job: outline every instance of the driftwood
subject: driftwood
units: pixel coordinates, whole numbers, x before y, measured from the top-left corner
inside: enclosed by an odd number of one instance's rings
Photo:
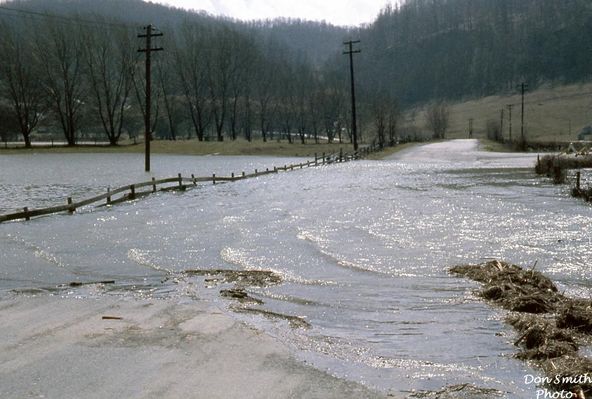
[[[518,266],[495,260],[484,264],[456,266],[450,269],[451,273],[469,278],[484,284],[477,294],[494,305],[512,311],[505,320],[516,329],[520,335],[514,344],[522,349],[515,357],[530,361],[547,375],[545,386],[558,391],[576,392],[580,390],[587,395],[592,394],[592,360],[581,355],[577,350],[583,345],[588,345],[592,336],[592,300],[568,298],[559,292],[551,280],[534,269],[526,270]]]

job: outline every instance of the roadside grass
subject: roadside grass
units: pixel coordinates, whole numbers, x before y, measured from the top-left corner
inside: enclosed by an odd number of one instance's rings
[[[576,140],[578,132],[585,126],[592,124],[592,83],[561,86],[546,86],[525,95],[525,137],[527,141],[544,142],[567,141]],[[512,139],[516,141],[520,139],[521,117],[521,95],[516,90],[510,95],[499,95],[451,103],[450,126],[446,138],[467,138],[469,119],[473,119],[474,138],[486,138],[486,124],[488,120],[501,121],[501,109],[504,108],[504,118],[503,135],[504,139],[509,140],[509,113],[507,105],[512,103]],[[405,124],[409,124],[424,128],[426,124],[425,117],[425,106],[408,110],[404,114]]]
[[[342,148],[344,152],[354,151],[349,143],[324,143],[316,144],[312,141],[306,144],[271,141],[266,142],[260,141],[249,142],[241,139],[233,141],[228,140],[223,142],[200,142],[196,140],[179,140],[175,141],[157,140],[151,142],[151,153],[160,154],[199,155],[245,155],[301,157],[314,157],[316,152],[319,157],[323,154],[338,153]],[[64,147],[35,147],[31,149],[17,148],[0,149],[0,154],[49,153],[144,153],[144,143],[132,144],[124,144],[116,146],[86,146]]]

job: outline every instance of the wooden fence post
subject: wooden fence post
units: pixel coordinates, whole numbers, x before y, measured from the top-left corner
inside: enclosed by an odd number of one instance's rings
[[[212,176],[212,180],[214,185],[216,184],[216,176],[214,173]]]
[[[24,207],[23,209],[25,214],[25,220],[29,221],[30,219],[30,217],[28,213],[29,211],[28,212],[28,207]]]
[[[131,185],[130,188],[130,199],[134,199],[135,197],[135,185]]]
[[[339,162],[343,162],[343,150],[344,149],[340,148],[339,158]]]
[[[182,189],[183,187],[182,180],[182,176],[180,172],[178,175],[179,188]]]
[[[231,178],[234,182],[235,177],[234,172],[232,172],[231,174]]]
[[[157,190],[155,182],[155,177],[152,177],[152,191],[154,194]]]
[[[197,184],[196,179],[194,174],[191,174],[192,180],[194,186]]]
[[[69,206],[68,211],[71,215],[74,211],[76,209],[72,207],[72,204],[73,202],[71,197],[68,197],[67,199],[67,203]]]
[[[111,201],[111,197],[112,196],[108,195],[106,201],[107,199],[107,205],[110,205]],[[110,187],[108,187],[107,192],[107,194],[110,194]]]
[[[322,155],[322,165],[325,165],[326,160],[325,162],[326,155],[325,157],[325,152],[323,152]]]

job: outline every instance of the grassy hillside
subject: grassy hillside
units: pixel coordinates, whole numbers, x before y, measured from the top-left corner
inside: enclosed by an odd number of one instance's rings
[[[530,141],[567,141],[576,139],[577,134],[583,127],[592,123],[592,83],[552,87],[548,86],[526,94],[525,99],[525,131],[526,139]],[[463,102],[451,103],[450,127],[447,137],[452,138],[466,138],[468,134],[468,119],[473,118],[474,137],[478,138],[486,136],[486,124],[489,119],[500,120],[500,110],[504,108],[504,124],[503,135],[506,140],[509,135],[508,110],[506,106],[510,103],[514,105],[512,112],[512,137],[517,140],[520,135],[521,99],[519,94],[508,96],[491,96]],[[407,111],[404,115],[406,124],[425,129],[425,108],[416,108]]]

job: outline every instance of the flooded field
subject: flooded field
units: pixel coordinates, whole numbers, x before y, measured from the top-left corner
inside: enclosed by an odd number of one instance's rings
[[[504,314],[472,296],[477,284],[448,274],[449,266],[497,258],[529,267],[534,264],[571,296],[591,296],[589,276],[592,212],[588,204],[569,197],[568,189],[536,177],[533,170],[536,155],[482,153],[473,140],[458,140],[414,148],[385,161],[361,161],[266,176],[229,184],[205,185],[183,193],[161,193],[133,202],[107,208],[86,208],[71,216],[65,214],[0,225],[0,295],[120,296],[162,298],[183,302],[209,301],[284,341],[298,357],[335,375],[375,387],[382,391],[405,394],[415,390],[438,390],[447,385],[467,383],[501,391],[505,398],[531,398],[537,386],[524,384],[524,376],[538,373],[514,358],[516,333],[503,322]],[[142,171],[142,157],[134,155],[0,155],[0,212],[62,203],[67,195],[86,197],[117,186],[150,179]],[[282,165],[291,160],[260,157],[202,157],[154,156],[154,176],[229,174]],[[242,288],[252,302],[239,304],[233,296],[220,296],[220,289],[232,289],[236,281],[210,276],[203,270],[273,271],[272,282],[245,284]],[[113,280],[115,284],[72,287],[68,283]],[[292,315],[306,323],[291,326]]]

